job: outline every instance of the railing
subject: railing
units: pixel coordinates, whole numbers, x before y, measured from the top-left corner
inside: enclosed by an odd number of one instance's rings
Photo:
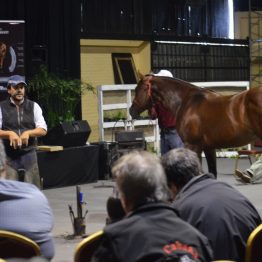
[[[135,127],[152,126],[153,130],[153,135],[145,137],[146,141],[154,143],[154,148],[156,152],[160,152],[159,147],[159,139],[160,141],[159,133],[159,129],[157,120],[152,120],[148,119],[144,120],[132,120],[132,119],[129,113],[129,109],[132,103],[132,90],[134,90],[137,84],[130,84],[128,85],[102,85],[97,87],[98,101],[99,123],[99,133],[100,141],[105,141],[105,129],[123,128],[125,130],[133,130]],[[249,81],[230,81],[228,82],[191,82],[195,85],[204,88],[215,88],[218,90],[221,88],[232,88],[236,86],[237,90],[243,91],[249,89]],[[104,96],[105,92],[113,92],[120,91],[126,92],[126,103],[120,103],[104,104]],[[126,120],[120,120],[112,122],[104,122],[104,112],[106,111],[113,110],[116,109],[126,109]],[[234,151],[228,151],[224,150],[217,153],[218,156],[227,157],[237,153]],[[250,145],[247,146],[250,148]]]

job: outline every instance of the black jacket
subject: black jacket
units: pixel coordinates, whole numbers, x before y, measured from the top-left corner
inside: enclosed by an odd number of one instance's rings
[[[152,203],[141,206],[127,217],[120,221],[105,227],[102,243],[93,257],[92,261],[121,262],[133,262],[172,261],[205,261],[210,262],[212,259],[212,252],[206,238],[198,231],[190,225],[179,218],[173,208],[166,204],[162,203]]]
[[[246,242],[253,229],[261,223],[261,219],[256,209],[245,196],[229,185],[223,182],[213,179],[207,174],[205,174],[194,178],[184,186],[177,196],[173,204],[174,208],[178,210],[180,217],[195,227],[209,239],[214,253],[214,260],[232,260],[240,262],[244,261],[244,255]]]

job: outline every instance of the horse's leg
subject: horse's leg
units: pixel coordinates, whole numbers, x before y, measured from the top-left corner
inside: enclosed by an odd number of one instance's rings
[[[217,172],[216,155],[216,150],[212,149],[207,149],[209,150],[204,150],[205,155],[208,167],[208,171],[213,174],[217,179]]]
[[[185,147],[195,152],[197,155],[199,159],[201,166],[202,164],[202,153],[203,149],[200,147],[195,145],[187,144],[189,143],[184,143]]]

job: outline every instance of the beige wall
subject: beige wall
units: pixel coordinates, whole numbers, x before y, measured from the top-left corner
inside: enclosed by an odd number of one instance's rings
[[[113,53],[131,53],[137,70],[144,74],[150,72],[151,58],[150,47],[150,43],[142,41],[114,40],[89,40],[83,39],[80,41],[81,53],[81,80],[90,83],[95,87],[99,85],[110,85],[114,84],[114,78],[111,55]],[[82,119],[88,121],[92,131],[89,140],[91,142],[99,141],[98,114],[98,102],[96,93],[88,92],[82,95]]]
[[[246,39],[249,35],[249,12],[235,12],[234,15],[234,35],[236,39]],[[252,39],[258,39],[262,37],[262,12],[251,12],[252,23],[251,28]]]
[[[236,39],[245,39],[248,37],[249,33],[248,13],[249,12],[235,12],[234,15],[234,35]]]
[[[249,12],[235,12],[235,38],[242,39],[246,39],[249,35],[252,40],[262,39],[262,12],[251,12],[251,27],[249,32]],[[251,87],[262,86],[262,58],[261,60],[262,54],[262,43],[253,41],[250,47],[250,65]]]

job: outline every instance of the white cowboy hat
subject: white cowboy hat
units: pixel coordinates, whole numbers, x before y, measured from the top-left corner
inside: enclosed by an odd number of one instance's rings
[[[169,77],[173,77],[173,75],[170,71],[166,70],[162,69],[164,70],[160,70],[157,74],[154,74],[154,76],[162,76]]]

